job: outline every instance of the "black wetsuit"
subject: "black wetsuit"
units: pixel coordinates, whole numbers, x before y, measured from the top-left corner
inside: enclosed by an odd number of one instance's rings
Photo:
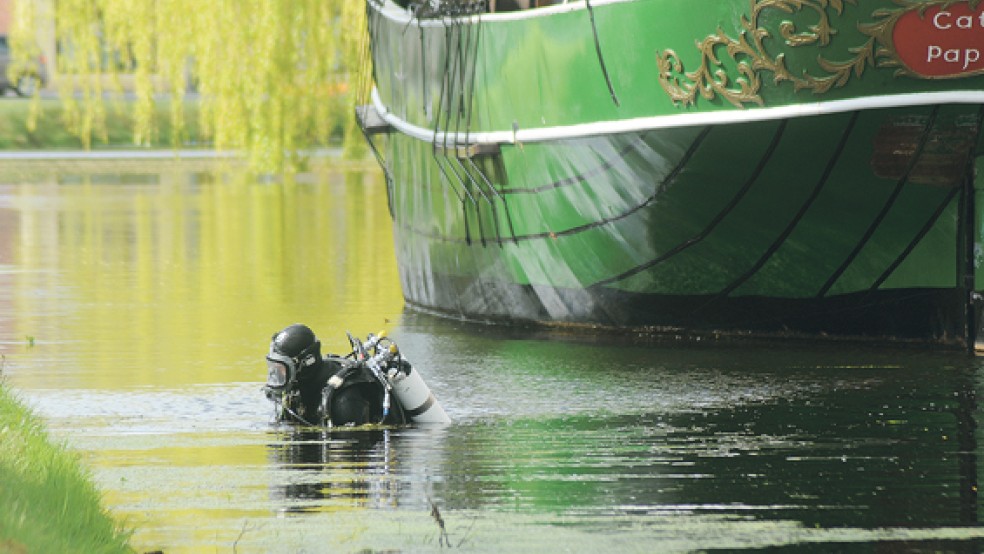
[[[301,369],[297,375],[297,387],[301,397],[301,409],[298,415],[314,424],[318,423],[319,412],[322,399],[322,391],[327,384],[329,378],[341,369],[341,365],[339,361],[329,358],[323,358],[321,362]]]
[[[321,417],[320,410],[322,399],[322,392],[333,375],[341,372],[346,377],[342,387],[331,392],[330,417],[333,425],[381,423],[384,391],[381,385],[367,371],[344,372],[343,359],[329,354],[318,363],[300,370],[297,376],[297,386],[300,393],[302,406],[299,415],[311,424],[319,424]],[[391,412],[384,423],[393,424],[405,423],[403,413],[395,398],[391,398]]]

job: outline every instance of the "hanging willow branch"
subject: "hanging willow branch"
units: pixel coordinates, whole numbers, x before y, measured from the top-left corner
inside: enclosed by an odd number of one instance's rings
[[[170,97],[172,136],[181,137],[185,119],[184,108],[189,88],[200,95],[199,124],[218,150],[244,150],[256,171],[292,171],[303,149],[327,144],[333,129],[351,127],[352,114],[347,87],[349,68],[368,62],[350,55],[366,27],[356,20],[363,12],[361,0],[91,0],[58,0],[54,2],[17,2],[10,39],[16,60],[31,60],[39,22],[53,22],[57,47],[56,72],[66,125],[88,148],[94,140],[106,141],[106,98],[127,89],[134,97],[124,104],[134,111],[134,144],[155,145],[158,134],[153,115],[158,99]]]

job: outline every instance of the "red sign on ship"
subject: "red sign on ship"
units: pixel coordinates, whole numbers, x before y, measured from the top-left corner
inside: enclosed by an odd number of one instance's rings
[[[984,72],[984,2],[972,10],[968,2],[959,2],[948,6],[933,6],[924,11],[913,10],[901,16],[896,23],[892,36],[896,52],[901,62],[912,71],[924,77],[933,78],[959,77]]]

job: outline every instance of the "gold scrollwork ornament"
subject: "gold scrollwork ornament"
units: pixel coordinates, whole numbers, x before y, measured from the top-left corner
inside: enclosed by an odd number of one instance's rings
[[[774,84],[789,82],[796,91],[805,90],[818,94],[846,85],[853,77],[860,78],[868,67],[899,67],[898,74],[916,76],[899,61],[891,37],[895,25],[902,16],[915,10],[921,13],[934,6],[944,7],[966,2],[973,11],[983,0],[890,0],[898,7],[878,9],[870,13],[875,21],[857,24],[857,29],[868,37],[862,44],[847,49],[851,55],[847,60],[835,61],[827,59],[822,52],[838,32],[831,22],[831,16],[841,16],[847,9],[858,9],[858,0],[750,0],[750,15],[741,17],[739,38],[730,38],[721,28],[697,44],[702,60],[695,71],[686,71],[677,51],[667,49],[656,54],[660,84],[674,103],[688,106],[696,104],[698,94],[707,100],[722,99],[741,109],[750,104],[765,105],[761,95],[762,73],[771,73]],[[776,9],[791,15],[811,11],[815,20],[806,29],[797,29],[795,24],[787,20],[780,22],[777,33],[787,49],[811,47],[820,49],[815,61],[823,74],[812,74],[807,69],[795,74],[787,68],[785,52],[773,56],[768,53],[765,43],[775,36],[760,24],[764,13]],[[722,62],[718,52],[725,52],[733,62],[730,70]]]

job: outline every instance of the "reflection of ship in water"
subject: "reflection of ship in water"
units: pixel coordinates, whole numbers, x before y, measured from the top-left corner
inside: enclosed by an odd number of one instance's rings
[[[278,428],[268,446],[269,457],[275,476],[271,488],[271,498],[283,501],[280,512],[286,514],[359,508],[392,509],[407,505],[426,505],[428,492],[425,488],[429,480],[425,470],[430,465],[426,458],[441,452],[436,439],[444,437],[441,429],[341,429],[323,430],[308,428]]]
[[[695,526],[711,520],[720,526],[759,521],[788,522],[806,529],[851,529],[855,540],[866,540],[881,529],[952,528],[940,535],[980,526],[980,417],[978,369],[971,367],[929,373],[925,370],[862,364],[851,367],[828,366],[735,372],[698,370],[675,379],[669,372],[650,373],[668,397],[694,400],[638,413],[578,414],[562,417],[524,418],[509,425],[456,425],[446,447],[450,464],[435,493],[449,509],[478,510],[494,506],[535,513],[596,514],[622,519],[627,526],[672,520]],[[981,551],[977,542],[955,551]],[[703,393],[691,385],[697,379],[707,384]],[[708,358],[690,351],[698,366]],[[977,540],[977,530],[959,540]],[[954,551],[949,544],[933,543],[945,551]]]

